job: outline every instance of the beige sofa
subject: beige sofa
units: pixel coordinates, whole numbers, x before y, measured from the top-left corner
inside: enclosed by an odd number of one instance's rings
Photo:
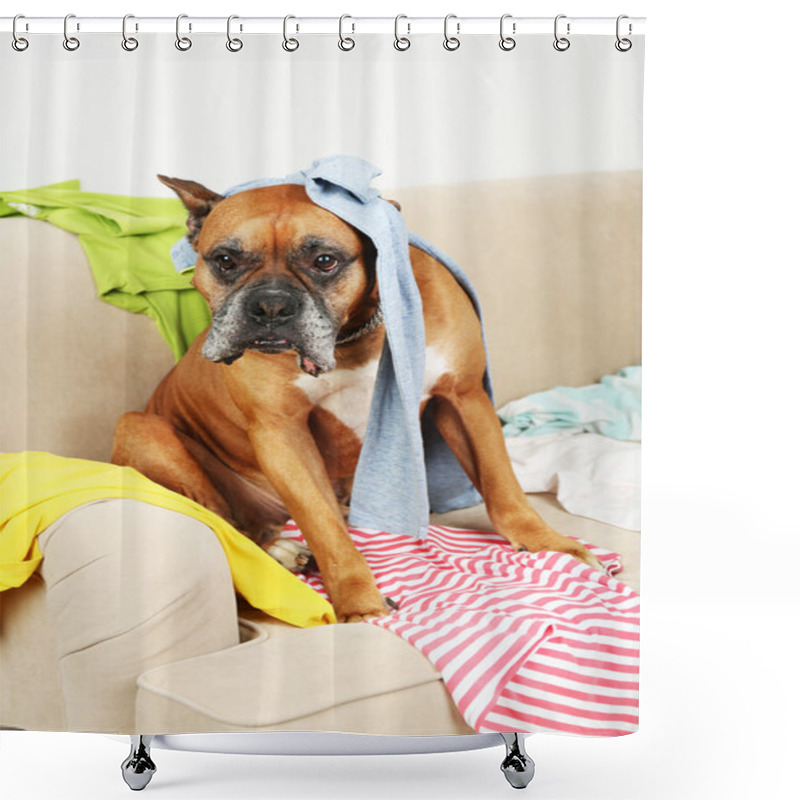
[[[415,735],[472,733],[452,702],[437,671],[419,652],[391,633],[368,625],[340,625],[301,630],[273,620],[235,597],[227,565],[214,535],[199,523],[132,501],[104,501],[73,510],[39,537],[45,562],[24,586],[0,594],[0,725],[25,729],[141,733],[284,730],[312,730]],[[409,227],[453,255],[471,276],[482,302],[498,403],[558,384],[581,385],[640,360],[640,172],[545,177],[406,189],[385,193],[401,202]],[[17,217],[0,220],[0,450],[47,450],[61,455],[107,460],[115,421],[125,411],[140,408],[172,361],[153,323],[97,300],[86,259],[76,237],[43,222]],[[638,535],[565,513],[549,494],[530,498],[553,527],[623,553],[626,565],[622,578],[638,589]],[[489,527],[484,508],[480,506],[436,519],[454,525]]]

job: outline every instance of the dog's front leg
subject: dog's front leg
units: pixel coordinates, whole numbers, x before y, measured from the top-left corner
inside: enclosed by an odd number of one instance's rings
[[[445,395],[435,399],[434,416],[435,423],[462,466],[484,499],[489,517],[496,531],[504,535],[516,549],[534,551],[548,550],[568,553],[596,568],[600,568],[599,562],[589,550],[578,542],[555,531],[531,507],[514,473],[505,445],[501,427],[492,403],[482,386],[477,383],[460,391],[452,390]]]
[[[320,570],[326,588],[339,622],[352,622],[387,614],[388,610],[365,559],[356,549],[345,525],[338,502],[317,446],[307,427],[287,424],[286,420],[261,422],[250,429],[250,438],[261,470],[279,494],[287,509],[301,530]]]

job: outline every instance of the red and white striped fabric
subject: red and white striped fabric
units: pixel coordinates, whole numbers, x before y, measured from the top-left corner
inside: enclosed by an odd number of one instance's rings
[[[610,576],[622,570],[618,555],[588,544],[609,574],[603,574],[565,554],[515,552],[499,534],[432,526],[426,540],[356,529],[349,532],[370,565],[380,591],[400,604],[398,612],[369,622],[392,631],[419,649],[438,669],[460,712],[476,731],[552,732],[597,736],[615,736],[634,732],[638,724],[638,657],[639,597],[630,587]],[[326,595],[319,574],[300,576],[320,594]],[[289,522],[283,535],[301,539],[297,526]]]

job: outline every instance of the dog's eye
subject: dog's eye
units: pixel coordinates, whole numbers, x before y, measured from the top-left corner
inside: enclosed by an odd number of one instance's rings
[[[332,272],[337,267],[338,263],[335,257],[329,254],[323,254],[316,257],[314,261],[314,266],[319,270],[326,273]]]
[[[228,272],[237,266],[231,257],[227,255],[220,255],[215,259],[215,263],[218,269],[222,272]]]

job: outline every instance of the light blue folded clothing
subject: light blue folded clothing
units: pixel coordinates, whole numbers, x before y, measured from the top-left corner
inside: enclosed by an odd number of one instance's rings
[[[523,436],[538,436],[555,433],[595,433],[624,441],[641,441],[641,366],[629,366],[612,375],[603,377],[599,383],[577,388],[561,387],[533,394],[505,405],[498,411],[506,437]]]
[[[309,198],[369,236],[377,251],[377,282],[387,336],[379,364],[367,428],[355,475],[350,504],[349,522],[352,526],[426,538],[430,510],[441,512],[478,504],[481,499],[434,424],[431,413],[425,412],[420,425],[419,409],[423,391],[425,362],[425,339],[421,300],[409,259],[409,244],[422,249],[447,267],[469,295],[479,315],[480,311],[474,291],[464,273],[452,259],[419,237],[408,233],[402,215],[369,184],[381,171],[359,157],[335,156],[315,161],[310,168],[285,178],[258,180],[239,185],[228,191],[225,196],[250,189],[286,183],[304,185]],[[196,255],[185,237],[171,251],[176,268],[181,272],[195,263]],[[491,398],[491,386],[487,369],[483,384]]]

